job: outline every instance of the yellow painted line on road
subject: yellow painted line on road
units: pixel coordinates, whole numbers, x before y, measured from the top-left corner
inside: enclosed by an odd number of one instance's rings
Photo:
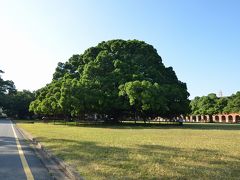
[[[24,171],[27,178],[27,180],[34,180],[34,178],[28,164],[26,159],[24,155],[24,153],[22,149],[21,145],[17,136],[15,130],[13,126],[13,124],[11,124],[14,135],[16,142],[19,154],[21,161],[21,162],[23,166]]]

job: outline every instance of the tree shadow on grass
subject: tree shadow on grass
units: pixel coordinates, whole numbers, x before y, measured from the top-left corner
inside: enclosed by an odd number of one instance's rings
[[[77,167],[80,174],[91,179],[200,179],[237,179],[240,175],[239,166],[240,168],[240,161],[237,157],[225,154],[219,151],[207,149],[195,149],[191,148],[187,149],[167,146],[159,145],[138,145],[131,147],[117,147],[102,145],[94,142],[78,140],[52,139],[41,137],[39,140],[47,144],[47,148],[51,149],[58,157],[68,162],[71,162],[73,166]]]
[[[180,126],[177,124],[169,124],[145,123],[147,124],[139,123],[136,124],[132,123],[124,123],[114,124],[94,123],[80,123],[76,126],[79,127],[96,128],[101,128],[120,129],[140,129],[138,130],[145,129],[181,129],[200,130],[240,130],[240,124],[228,124],[210,123],[185,123],[181,126]],[[65,125],[70,126],[75,126],[77,125],[74,123],[68,123]],[[64,123],[57,123],[54,125],[64,125]]]
[[[184,129],[201,130],[240,130],[240,124],[228,124],[212,123],[199,123],[201,124],[195,123],[188,123],[184,124],[182,128]]]

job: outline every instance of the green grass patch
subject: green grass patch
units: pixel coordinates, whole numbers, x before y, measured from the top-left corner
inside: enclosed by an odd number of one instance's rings
[[[36,137],[44,146],[52,151],[55,155],[76,168],[79,173],[87,179],[239,179],[240,175],[239,166],[240,168],[240,124],[184,124],[184,126],[162,125],[125,124],[112,126],[106,125],[81,124],[77,127],[73,124],[65,125],[61,124],[53,125],[52,123],[46,124],[34,122],[34,124],[24,123],[19,123],[20,126]]]

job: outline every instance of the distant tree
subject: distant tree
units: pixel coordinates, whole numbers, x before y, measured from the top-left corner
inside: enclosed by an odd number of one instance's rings
[[[217,96],[215,95],[217,94],[212,93],[210,94],[205,98],[204,97],[201,106],[202,104],[202,113],[200,114],[205,114],[212,115],[217,113],[219,112],[217,112],[215,107],[218,100]]]
[[[1,70],[0,71],[0,107],[3,107],[4,108],[8,102],[8,96],[13,94],[16,93],[16,89],[14,84],[13,81],[7,80],[3,80],[1,76],[1,74],[5,73]]]
[[[24,91],[17,91],[16,93],[7,95],[7,101],[5,104],[4,108],[7,115],[12,117],[16,117],[21,119],[29,117],[31,117],[33,114],[29,112],[28,107],[29,109],[29,104],[35,99],[34,95],[35,94],[31,92],[26,90],[22,90]]]
[[[197,96],[192,100],[191,100],[190,104],[191,114],[194,115],[199,115],[200,113],[200,109],[199,104],[200,98],[201,97]]]
[[[228,103],[229,98],[227,97],[221,97],[220,99],[219,97],[215,105],[215,110],[217,114],[220,114],[224,113],[224,110]]]
[[[240,113],[240,91],[239,91],[235,94],[234,94],[230,97],[229,98],[227,106],[224,108],[224,112],[227,113]]]
[[[207,96],[197,97],[196,97],[191,101],[190,106],[191,110],[191,114],[196,115],[209,115],[227,113],[240,113],[240,91],[228,97],[217,97],[216,94],[212,93]]]
[[[17,91],[15,87],[14,82],[9,80],[4,80],[1,78],[1,74],[4,73],[1,69],[0,72],[0,107],[2,107],[4,112],[9,116],[14,117],[23,118],[28,117],[32,115],[32,113],[30,113],[28,109],[30,102],[31,102],[35,99],[34,97],[34,93],[31,92],[26,90],[21,91]]]
[[[218,113],[216,106],[216,105],[218,101],[218,97],[213,93],[212,93],[207,96],[197,97],[193,100],[192,101],[190,104],[192,112],[192,114],[197,115],[212,115]]]
[[[14,85],[13,81],[7,80],[3,80],[1,76],[2,73],[4,73],[1,69],[0,71],[0,95],[7,94],[15,93],[16,91],[15,85]]]

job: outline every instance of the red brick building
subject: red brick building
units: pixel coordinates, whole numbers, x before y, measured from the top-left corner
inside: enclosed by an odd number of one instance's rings
[[[212,122],[229,123],[240,123],[240,114],[238,113],[232,113],[230,114],[225,114],[209,115],[196,115],[186,116],[185,118],[187,123],[188,122]]]

